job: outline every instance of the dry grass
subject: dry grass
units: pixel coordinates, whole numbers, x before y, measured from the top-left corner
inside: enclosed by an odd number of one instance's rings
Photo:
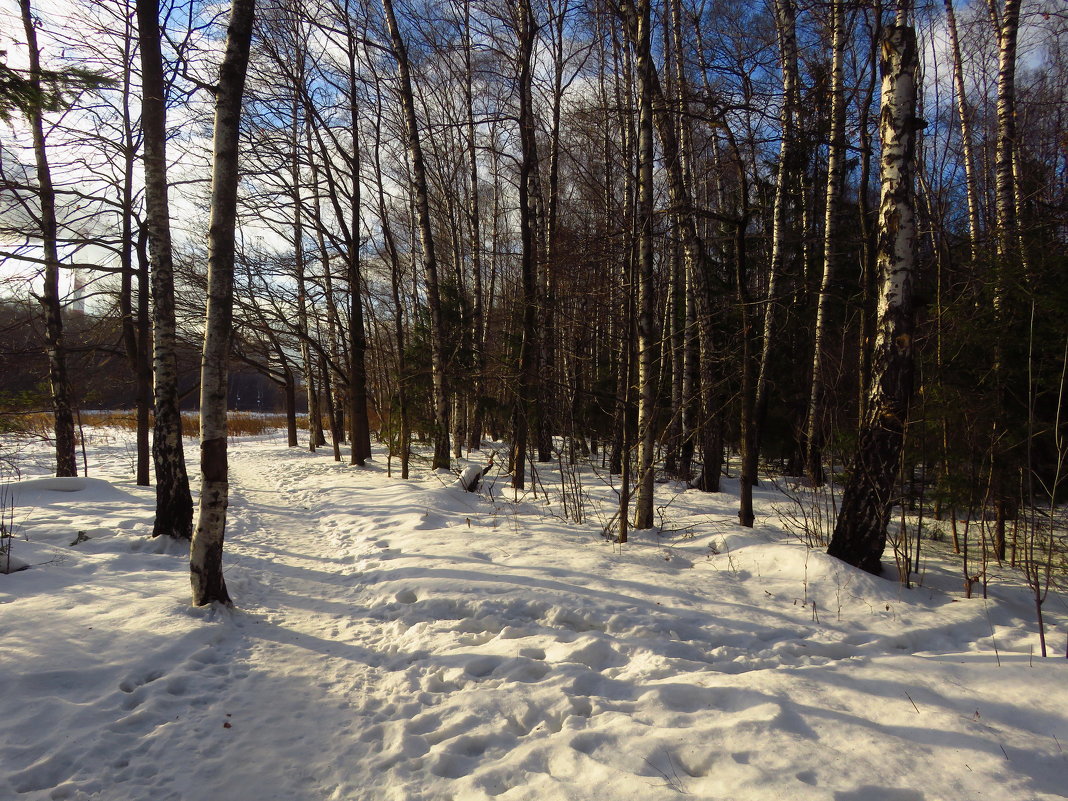
[[[54,416],[49,412],[12,412],[3,414],[3,418],[0,422],[0,432],[12,433],[35,437],[47,438],[54,434]]]
[[[238,436],[256,436],[287,427],[285,414],[267,414],[232,411],[227,415],[228,432],[231,437]],[[184,436],[199,437],[199,413],[182,413],[182,428]]]
[[[229,436],[258,436],[286,426],[285,414],[265,414],[233,411],[228,414]],[[54,432],[53,415],[44,411],[24,414],[12,415],[8,420],[13,429],[23,434],[46,437],[52,436]],[[112,427],[130,430],[136,430],[136,413],[132,411],[92,411],[81,413],[81,424],[88,427]],[[182,414],[183,435],[191,437],[199,437],[199,415],[194,412]]]

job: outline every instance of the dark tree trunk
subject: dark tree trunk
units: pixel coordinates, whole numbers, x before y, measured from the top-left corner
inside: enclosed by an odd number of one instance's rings
[[[523,327],[519,369],[519,378],[513,418],[512,452],[511,456],[512,486],[518,489],[525,488],[525,465],[527,444],[530,431],[530,413],[534,399],[538,348],[536,320],[537,295],[536,276],[535,210],[537,155],[531,88],[533,67],[532,54],[537,30],[529,0],[521,0],[518,11],[519,45],[519,121],[522,155],[520,163],[519,196],[522,286],[523,290]]]
[[[44,265],[43,288],[39,299],[43,307],[54,422],[56,457],[56,475],[62,477],[77,476],[76,447],[72,406],[72,393],[67,370],[63,330],[62,309],[59,290],[58,224],[56,214],[56,197],[47,155],[42,114],[40,108],[34,107],[29,114],[36,165],[40,209],[39,226],[41,235]],[[20,0],[24,30],[27,40],[30,65],[30,86],[35,95],[40,95],[42,89],[40,55],[37,42],[35,22],[30,0]]]
[[[362,298],[362,267],[360,250],[361,234],[361,163],[359,141],[359,108],[357,104],[357,71],[355,41],[350,30],[349,80],[350,126],[353,138],[353,144],[349,158],[352,183],[347,261],[347,274],[349,290],[349,402],[350,464],[363,466],[371,455],[370,429],[368,408],[366,355],[367,345]]]
[[[295,377],[290,367],[286,363],[283,367],[284,377],[284,386],[287,432],[287,447],[298,447],[296,404],[296,396]]]
[[[439,276],[431,217],[428,186],[407,50],[402,34],[395,17],[392,0],[382,0],[394,56],[397,62],[401,105],[403,109],[408,154],[415,188],[415,208],[421,246],[422,263],[426,285],[431,328],[431,351],[434,410],[434,455],[432,465],[434,469],[450,467],[449,416],[449,402],[446,375],[447,361],[440,293]]]
[[[137,12],[143,88],[141,121],[144,138],[145,202],[151,267],[152,303],[152,363],[155,418],[152,449],[156,483],[156,510],[152,536],[164,535],[187,540],[191,538],[193,507],[183,445],[179,404],[176,323],[167,175],[165,83],[160,42],[158,0],[137,0]]]

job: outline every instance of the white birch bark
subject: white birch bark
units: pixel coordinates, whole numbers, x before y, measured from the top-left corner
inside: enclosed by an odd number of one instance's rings
[[[896,25],[887,27],[882,47],[881,156],[881,188],[877,258],[879,286],[876,326],[866,417],[861,426],[857,447],[828,553],[872,573],[880,573],[888,523],[913,386],[913,340],[914,322],[913,289],[916,255],[913,173],[915,154],[918,57],[915,32],[911,27]]]
[[[650,0],[637,0],[637,35],[635,43],[639,98],[638,145],[638,294],[637,346],[638,350],[638,475],[633,528],[647,529],[653,526],[656,373],[655,356],[657,341],[654,316],[653,179],[652,70]]]
[[[971,116],[969,112],[962,60],[954,8],[952,0],[944,0],[947,24],[947,32],[953,60],[954,85],[957,98],[957,106],[964,161],[966,196],[967,200],[971,256],[973,264],[978,261],[978,247],[980,232],[980,219],[977,178],[974,153],[972,145]]]
[[[823,270],[817,307],[810,399],[806,427],[806,453],[808,474],[817,485],[823,483],[822,450],[823,368],[824,343],[835,263],[838,234],[838,216],[840,207],[846,145],[844,81],[844,63],[846,30],[844,0],[832,0],[831,132],[828,155],[823,250]]]
[[[198,606],[213,602],[231,604],[221,568],[228,501],[227,421],[228,357],[232,332],[233,291],[238,178],[239,126],[255,9],[255,0],[233,0],[226,44],[217,87],[213,142],[213,162],[208,245],[208,297],[201,371],[201,467],[202,481],[199,514],[191,546],[190,565],[193,604]]]

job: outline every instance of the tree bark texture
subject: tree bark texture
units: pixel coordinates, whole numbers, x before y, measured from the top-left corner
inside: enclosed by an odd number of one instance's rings
[[[525,465],[527,444],[530,433],[530,420],[534,399],[538,350],[536,321],[537,301],[537,259],[535,235],[535,212],[537,157],[531,86],[533,65],[532,56],[537,30],[529,0],[521,0],[519,7],[519,51],[518,58],[519,80],[519,123],[522,154],[520,163],[519,198],[522,282],[523,296],[523,324],[518,383],[513,420],[512,451],[512,486],[517,489],[525,488]]]
[[[1016,128],[1016,100],[1015,81],[1020,10],[1022,0],[1006,0],[999,18],[994,0],[988,0],[992,23],[996,34],[999,47],[996,116],[995,189],[997,258],[994,263],[992,301],[995,331],[992,367],[995,409],[1004,408],[1006,392],[1006,373],[1001,337],[1005,335],[1012,315],[1007,295],[1010,286],[1018,280],[1023,260],[1017,211],[1017,191],[1015,170]],[[999,560],[1004,558],[1006,509],[1015,505],[1013,482],[1010,476],[1008,447],[1002,421],[996,419],[991,436],[991,487],[996,512],[995,545]]]
[[[894,499],[894,485],[899,467],[914,378],[913,343],[914,321],[913,286],[916,263],[916,238],[913,199],[913,172],[916,134],[919,124],[916,115],[918,56],[915,32],[911,27],[894,25],[885,30],[881,56],[882,90],[880,133],[882,143],[881,188],[877,258],[879,281],[878,307],[867,411],[828,553],[874,574],[881,573],[881,558],[886,542],[886,530]]]
[[[141,120],[144,142],[145,200],[152,291],[152,361],[154,408],[155,416],[152,451],[156,482],[156,510],[152,536],[164,535],[187,540],[191,538],[193,506],[183,446],[179,405],[176,324],[166,153],[166,120],[165,85],[160,40],[158,0],[137,0],[137,14],[143,90]]]
[[[213,144],[213,165],[208,243],[208,298],[201,372],[201,459],[202,486],[198,520],[191,547],[190,562],[193,604],[198,606],[213,602],[231,603],[222,572],[222,558],[228,500],[227,439],[227,398],[228,356],[232,331],[233,289],[239,169],[239,127],[255,10],[255,0],[233,0],[225,51],[217,84]]]
[[[362,466],[371,455],[370,430],[368,411],[366,355],[367,343],[363,312],[362,264],[360,252],[361,238],[361,166],[360,145],[358,136],[360,111],[357,101],[357,71],[355,42],[351,41],[348,55],[349,80],[350,125],[353,138],[352,152],[349,157],[352,183],[347,261],[347,275],[349,291],[349,408],[350,464]]]

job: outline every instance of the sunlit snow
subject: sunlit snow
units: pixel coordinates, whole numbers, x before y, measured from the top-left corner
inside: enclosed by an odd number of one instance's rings
[[[0,579],[0,799],[302,801],[472,801],[489,798],[552,801],[663,799],[894,801],[1060,799],[1068,792],[1068,664],[1063,656],[1068,615],[1059,595],[1046,603],[1055,658],[1041,660],[1028,595],[1010,579],[991,584],[991,598],[964,599],[951,557],[931,555],[918,588],[868,576],[799,544],[781,528],[775,507],[787,501],[769,485],[757,492],[758,526],[751,531],[736,526],[734,481],[717,496],[658,485],[665,533],[639,532],[622,548],[602,538],[609,478],[582,473],[591,515],[583,526],[564,521],[560,504],[543,500],[560,489],[559,467],[542,466],[540,493],[515,500],[494,466],[478,494],[464,492],[453,475],[416,468],[410,482],[388,477],[382,453],[366,470],[332,462],[328,449],[312,455],[270,437],[231,445],[231,503],[224,562],[236,609],[192,609],[184,549],[150,537],[154,491],[133,486],[126,435],[96,433],[87,479],[47,479],[47,451],[22,454],[23,483],[5,488],[17,528],[12,554],[33,566]]]

